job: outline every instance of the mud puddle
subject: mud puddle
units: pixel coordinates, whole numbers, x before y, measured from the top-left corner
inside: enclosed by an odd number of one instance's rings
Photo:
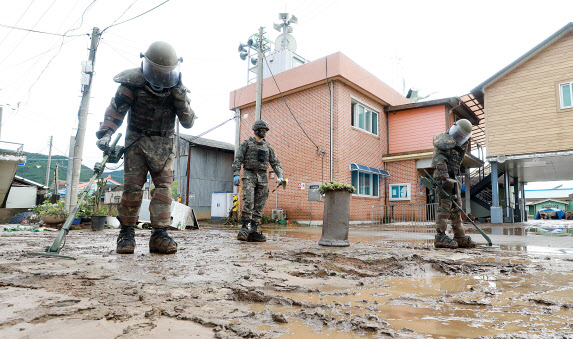
[[[185,338],[190,336],[224,338],[328,337],[343,338],[374,337],[481,337],[526,338],[536,335],[540,338],[573,338],[573,256],[567,252],[527,251],[515,248],[515,237],[505,240],[496,251],[470,250],[435,250],[427,243],[400,245],[394,235],[359,229],[350,236],[351,247],[327,249],[316,244],[321,234],[321,228],[296,228],[265,230],[269,240],[262,244],[242,243],[235,240],[237,229],[211,229],[171,233],[179,245],[179,253],[169,256],[155,255],[148,252],[149,231],[137,230],[136,237],[137,246],[135,255],[116,255],[113,248],[118,230],[107,230],[103,232],[71,231],[62,254],[76,256],[76,261],[25,255],[27,251],[36,251],[53,241],[54,234],[23,232],[0,233],[0,333],[0,337],[72,337],[81,332],[83,337],[114,338],[156,337]],[[525,243],[528,249],[532,247],[567,248]]]

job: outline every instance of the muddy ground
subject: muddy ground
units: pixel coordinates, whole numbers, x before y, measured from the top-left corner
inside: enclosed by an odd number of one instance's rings
[[[350,228],[350,248],[330,248],[318,246],[321,228],[285,228],[264,230],[269,239],[266,243],[246,243],[235,240],[237,230],[214,226],[203,227],[199,230],[170,232],[179,244],[179,252],[174,255],[157,255],[148,253],[149,230],[138,230],[136,234],[137,247],[134,255],[115,254],[116,229],[95,232],[88,230],[72,230],[61,253],[78,258],[73,260],[27,255],[28,251],[40,251],[55,240],[56,232],[3,232],[3,224],[0,228],[0,338],[38,338],[42,337],[71,338],[290,338],[356,338],[360,337],[445,338],[471,337],[492,338],[573,338],[573,237],[513,236],[490,236],[499,249],[435,250],[432,246],[432,234],[408,234],[397,232],[379,232],[366,228]],[[484,239],[473,235],[482,244]]]

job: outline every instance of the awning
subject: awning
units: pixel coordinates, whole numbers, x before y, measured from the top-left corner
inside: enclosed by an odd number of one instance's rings
[[[350,169],[351,171],[355,170],[359,170],[359,171],[371,173],[381,175],[379,176],[388,177],[389,175],[390,174],[386,171],[381,169],[374,168],[367,166],[354,163],[350,163]]]

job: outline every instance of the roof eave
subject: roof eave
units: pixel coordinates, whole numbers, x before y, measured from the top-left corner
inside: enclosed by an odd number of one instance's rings
[[[562,28],[527,52],[510,64],[471,90],[471,93],[484,93],[485,89],[532,58],[544,50],[555,42],[560,39],[567,34],[573,31],[573,22],[570,22]]]

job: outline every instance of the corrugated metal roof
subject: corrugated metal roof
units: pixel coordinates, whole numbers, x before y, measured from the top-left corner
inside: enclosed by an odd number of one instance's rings
[[[221,150],[234,152],[236,145],[228,143],[215,140],[208,139],[194,136],[181,134],[180,137],[193,145],[206,147]]]

